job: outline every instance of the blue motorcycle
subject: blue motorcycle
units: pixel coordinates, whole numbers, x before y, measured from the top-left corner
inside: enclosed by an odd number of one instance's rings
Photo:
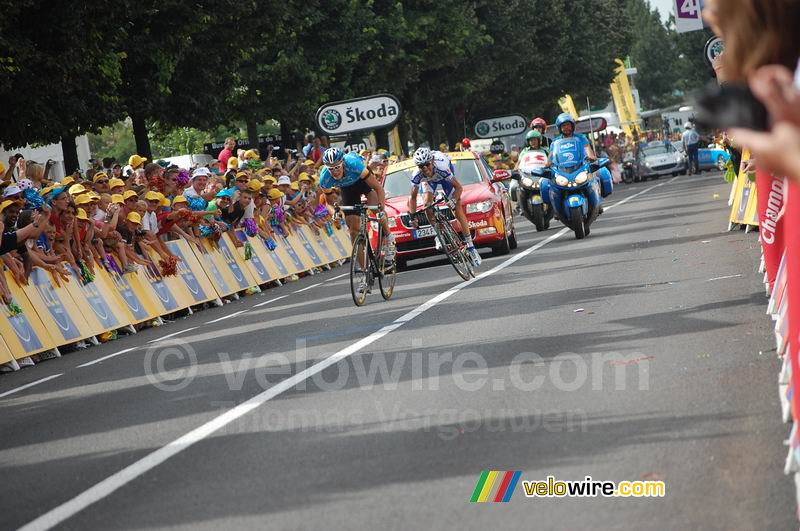
[[[542,199],[555,211],[555,217],[574,232],[576,239],[582,239],[590,233],[590,226],[597,218],[602,211],[602,199],[613,192],[613,177],[607,168],[610,163],[608,159],[602,158],[595,162],[584,161],[578,164],[566,165],[567,164],[555,165],[553,169],[539,170],[545,178],[541,180]]]

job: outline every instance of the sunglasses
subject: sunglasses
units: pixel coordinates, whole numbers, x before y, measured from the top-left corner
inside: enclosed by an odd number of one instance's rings
[[[100,180],[96,181],[96,184],[108,184],[109,182],[109,180]]]
[[[422,164],[417,167],[421,168],[430,167],[432,163],[430,160],[429,162]]]
[[[331,165],[326,164],[326,167],[330,170],[338,170],[338,169],[343,167],[344,166],[344,162],[342,161],[335,164]]]

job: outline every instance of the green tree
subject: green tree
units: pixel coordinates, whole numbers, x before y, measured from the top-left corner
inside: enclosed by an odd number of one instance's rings
[[[121,19],[126,11],[126,3],[121,0],[95,0],[91,2],[47,2],[43,0],[3,1],[0,5],[3,16],[0,20],[0,99],[3,103],[3,118],[0,122],[0,141],[7,147],[64,141],[65,161],[68,171],[77,166],[77,154],[74,143],[74,137],[114,122],[123,116],[117,91],[121,81],[121,62],[124,58],[117,45],[125,38],[125,27]]]

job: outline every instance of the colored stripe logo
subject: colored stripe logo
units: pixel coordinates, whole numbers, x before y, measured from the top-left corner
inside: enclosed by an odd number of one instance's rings
[[[470,499],[470,502],[509,502],[521,476],[521,471],[483,471],[477,483]]]

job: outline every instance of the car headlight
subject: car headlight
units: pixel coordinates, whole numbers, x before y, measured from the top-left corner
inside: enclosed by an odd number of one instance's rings
[[[490,211],[493,205],[492,200],[487,200],[485,201],[473,203],[466,205],[466,214],[477,213],[479,212],[484,213]]]
[[[388,226],[391,228],[395,228],[397,225],[397,219],[394,217],[388,217]]]
[[[526,187],[533,187],[534,185],[534,180],[528,177],[524,177],[521,182],[522,182],[522,185]]]
[[[575,181],[576,184],[584,184],[588,179],[588,174],[585,170],[576,176]]]
[[[645,166],[649,168],[651,165],[650,163],[646,161],[644,164]]]
[[[560,175],[556,177],[555,181],[558,186],[567,186],[569,182],[569,180],[565,177],[561,175]]]

